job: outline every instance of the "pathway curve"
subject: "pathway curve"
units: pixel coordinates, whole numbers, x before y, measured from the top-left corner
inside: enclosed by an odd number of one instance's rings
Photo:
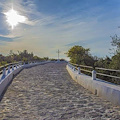
[[[109,102],[98,97],[94,95],[90,92],[85,89],[72,80],[67,71],[65,67],[67,63],[48,63],[50,64],[41,65],[27,69],[24,69],[21,73],[16,76],[6,92],[0,104],[0,120],[120,120],[120,107],[114,106]]]

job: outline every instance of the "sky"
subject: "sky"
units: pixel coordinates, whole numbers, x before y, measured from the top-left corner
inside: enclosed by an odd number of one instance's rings
[[[114,36],[115,34],[120,35],[120,29],[117,27],[120,26],[120,0],[0,0],[0,54],[8,55],[10,50],[16,53],[18,51],[28,50],[28,52],[32,52],[36,55],[43,57],[57,58],[57,50],[60,49],[60,58],[66,58],[66,53],[72,46],[77,45],[83,46],[85,48],[90,48],[90,53],[94,56],[102,57],[109,56],[110,48],[112,48],[111,43],[111,37],[109,36]],[[17,25],[11,27],[7,20],[6,14],[13,8],[21,18],[24,17],[26,21],[21,21],[19,20]]]

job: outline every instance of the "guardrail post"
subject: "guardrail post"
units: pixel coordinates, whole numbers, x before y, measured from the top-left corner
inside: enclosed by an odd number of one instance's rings
[[[4,79],[6,75],[6,68],[3,68],[3,73],[1,79]]]
[[[17,69],[17,64],[15,65],[16,67]]]
[[[68,62],[67,65],[69,66]]]
[[[20,68],[21,65],[19,61],[18,65]]]
[[[8,66],[8,75],[10,72],[10,66]]]
[[[96,71],[94,69],[92,72],[92,80],[96,80]]]
[[[14,70],[14,65],[12,65],[12,70]]]
[[[78,67],[78,74],[81,74],[80,67]]]

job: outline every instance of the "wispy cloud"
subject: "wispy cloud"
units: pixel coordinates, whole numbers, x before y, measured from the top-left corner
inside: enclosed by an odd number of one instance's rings
[[[12,42],[13,40],[14,39],[4,37],[0,37],[0,41]]]
[[[15,36],[11,34],[5,35],[0,34],[0,37],[8,38],[12,38],[10,39],[15,38]]]
[[[78,41],[66,44],[67,45],[64,45],[69,47],[70,46],[71,47],[75,45],[85,46],[87,44],[83,41],[82,40]]]

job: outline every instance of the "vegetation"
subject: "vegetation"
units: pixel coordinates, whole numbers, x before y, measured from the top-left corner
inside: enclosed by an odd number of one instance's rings
[[[113,69],[120,70],[120,38],[116,35],[112,37],[111,36],[112,40],[111,44],[113,47],[117,47],[115,48],[114,49],[114,53],[112,57],[111,58],[107,56],[105,57],[107,58],[99,58],[95,56],[92,56],[90,53],[90,49],[88,48],[86,49],[81,46],[74,46],[70,49],[68,50],[67,55],[70,59],[70,63],[71,62],[75,64],[83,65],[92,66],[93,68],[98,67],[102,68]],[[111,82],[115,83],[120,84],[120,79],[119,81],[116,79],[111,78],[103,76],[101,77],[102,76],[97,76],[100,78],[105,80],[109,80]],[[99,70],[98,72],[104,73],[105,74],[114,75],[120,77],[120,73],[118,73],[112,72],[112,73],[108,71]]]
[[[117,35],[113,35],[115,36],[111,37],[112,39],[112,43],[111,41],[112,45],[112,46],[116,46],[117,47],[115,55],[116,53],[120,53],[120,39]]]
[[[86,49],[81,46],[74,46],[68,51],[67,56],[70,57],[70,61],[73,63],[78,64],[88,65],[92,65],[93,67],[94,62],[93,58],[89,53],[90,49]]]
[[[113,58],[111,58],[107,56],[105,57],[107,58],[99,58],[95,56],[93,56],[89,53],[90,51],[90,49],[88,48],[86,49],[81,46],[74,46],[70,49],[68,50],[67,55],[69,58],[70,56],[70,62],[77,64],[92,66],[95,67],[93,66],[105,68],[119,69],[120,71],[120,37],[119,39],[117,35],[116,35],[112,37],[112,43],[111,41],[112,46],[115,46],[116,48],[114,55],[111,57]]]
[[[41,61],[50,59],[47,57],[41,58],[37,56],[33,56],[35,55],[33,53],[29,53],[27,52],[29,51],[25,50],[21,52],[19,50],[17,54],[13,53],[13,52],[11,49],[10,52],[8,56],[2,56],[4,55],[0,54],[0,66],[5,65],[5,64],[19,61],[25,61],[23,62],[34,61]]]

